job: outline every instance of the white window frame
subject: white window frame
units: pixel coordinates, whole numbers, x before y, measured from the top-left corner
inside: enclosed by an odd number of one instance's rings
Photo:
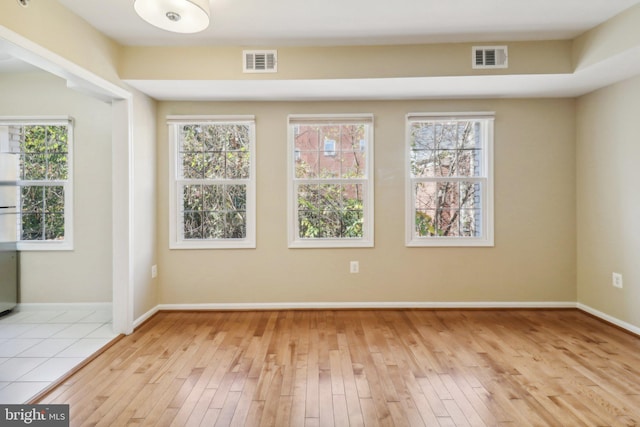
[[[374,118],[372,114],[365,114],[293,114],[288,116],[288,148],[287,161],[288,199],[287,219],[288,223],[288,248],[343,248],[374,247]],[[294,129],[299,125],[328,125],[349,124],[362,123],[367,125],[368,129],[365,153],[366,172],[365,177],[352,179],[342,178],[316,179],[300,179],[295,177],[296,162],[295,157],[295,134]],[[296,194],[298,185],[310,182],[333,184],[339,183],[350,184],[362,184],[364,190],[363,203],[363,236],[359,238],[299,238],[297,201]],[[319,149],[324,150],[324,141],[318,141],[323,146]]]
[[[409,113],[406,117],[405,142],[406,194],[405,221],[406,247],[494,247],[494,207],[493,148],[495,112],[455,112],[453,113]],[[462,177],[442,179],[438,177],[411,177],[411,124],[417,122],[457,121],[479,121],[483,123],[483,146],[481,158],[483,174],[478,177]],[[416,204],[414,187],[417,182],[469,181],[470,179],[481,183],[481,235],[477,237],[462,237],[418,236],[415,229],[415,208]]]
[[[69,251],[74,249],[74,235],[73,231],[74,221],[73,173],[74,131],[74,119],[69,116],[50,116],[8,117],[0,117],[0,126],[67,126],[67,180],[24,180],[18,177],[15,181],[16,186],[17,198],[19,205],[16,209],[16,248],[21,251]],[[21,204],[21,188],[28,186],[62,186],[64,193],[64,238],[60,240],[21,240],[22,221],[21,216],[22,209]],[[19,150],[15,154],[23,153]],[[13,184],[12,180],[7,184]]]
[[[198,115],[194,116],[178,115],[167,116],[167,121],[169,137],[169,181],[170,194],[169,198],[170,234],[169,249],[233,249],[256,248],[256,160],[255,115]],[[179,168],[178,162],[179,132],[180,126],[191,124],[239,124],[248,125],[250,129],[250,139],[249,146],[250,154],[249,179],[233,179],[221,178],[197,180],[183,179],[178,176]],[[180,205],[183,196],[179,193],[181,186],[184,182],[206,184],[239,184],[246,185],[246,236],[242,238],[204,239],[184,239],[182,235],[184,228]]]

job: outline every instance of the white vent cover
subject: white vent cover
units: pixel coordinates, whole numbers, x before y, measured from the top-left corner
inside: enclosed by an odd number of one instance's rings
[[[474,46],[472,49],[472,65],[474,69],[483,69],[504,68],[508,68],[508,53],[507,46]]]
[[[277,72],[277,50],[251,50],[253,51],[243,50],[243,73],[273,73]]]

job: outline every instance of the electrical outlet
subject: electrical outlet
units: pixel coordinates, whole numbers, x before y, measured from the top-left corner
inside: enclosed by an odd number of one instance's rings
[[[357,261],[351,261],[350,264],[350,273],[359,273],[359,262]]]
[[[151,275],[152,279],[157,277],[158,273],[157,265],[153,265],[151,268]]]
[[[621,274],[619,273],[614,273],[616,272],[612,273],[612,286],[618,288],[623,288],[623,279]]]

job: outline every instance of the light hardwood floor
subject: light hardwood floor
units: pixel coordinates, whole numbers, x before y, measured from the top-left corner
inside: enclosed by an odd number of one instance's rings
[[[163,312],[117,343],[42,399],[41,403],[70,403],[71,425],[127,426],[150,425],[197,426],[231,425],[264,426],[345,426],[350,425],[507,426],[640,426],[640,339],[574,310],[526,311],[402,310],[320,311],[214,312]]]

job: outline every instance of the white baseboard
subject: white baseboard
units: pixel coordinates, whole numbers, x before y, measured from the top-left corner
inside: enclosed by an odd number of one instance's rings
[[[576,308],[576,302],[547,302],[541,301],[539,302],[315,302],[309,303],[305,302],[259,303],[211,303],[189,304],[161,304],[156,307],[156,311],[163,310],[216,310],[220,311],[231,310],[276,310],[299,309],[384,309],[419,308],[434,309],[497,308]]]
[[[305,302],[273,303],[209,303],[187,304],[159,304],[134,321],[134,329],[161,310],[168,311],[184,310],[189,311],[205,310],[216,311],[252,310],[324,309],[408,309],[412,308],[433,309],[525,309],[577,308],[640,336],[640,328],[599,311],[583,304],[570,301],[538,301],[534,302],[317,302],[309,303]]]
[[[577,308],[599,318],[637,335],[640,335],[640,327],[635,326],[631,324],[621,320],[602,312],[591,307],[581,303],[577,303]]]
[[[133,324],[133,328],[134,330],[147,320],[157,313],[160,309],[158,305],[153,308],[141,316],[134,320]]]
[[[112,308],[112,302],[96,302],[94,303],[19,303],[17,306],[17,311],[34,311],[65,310],[101,311],[107,311],[111,312]]]

